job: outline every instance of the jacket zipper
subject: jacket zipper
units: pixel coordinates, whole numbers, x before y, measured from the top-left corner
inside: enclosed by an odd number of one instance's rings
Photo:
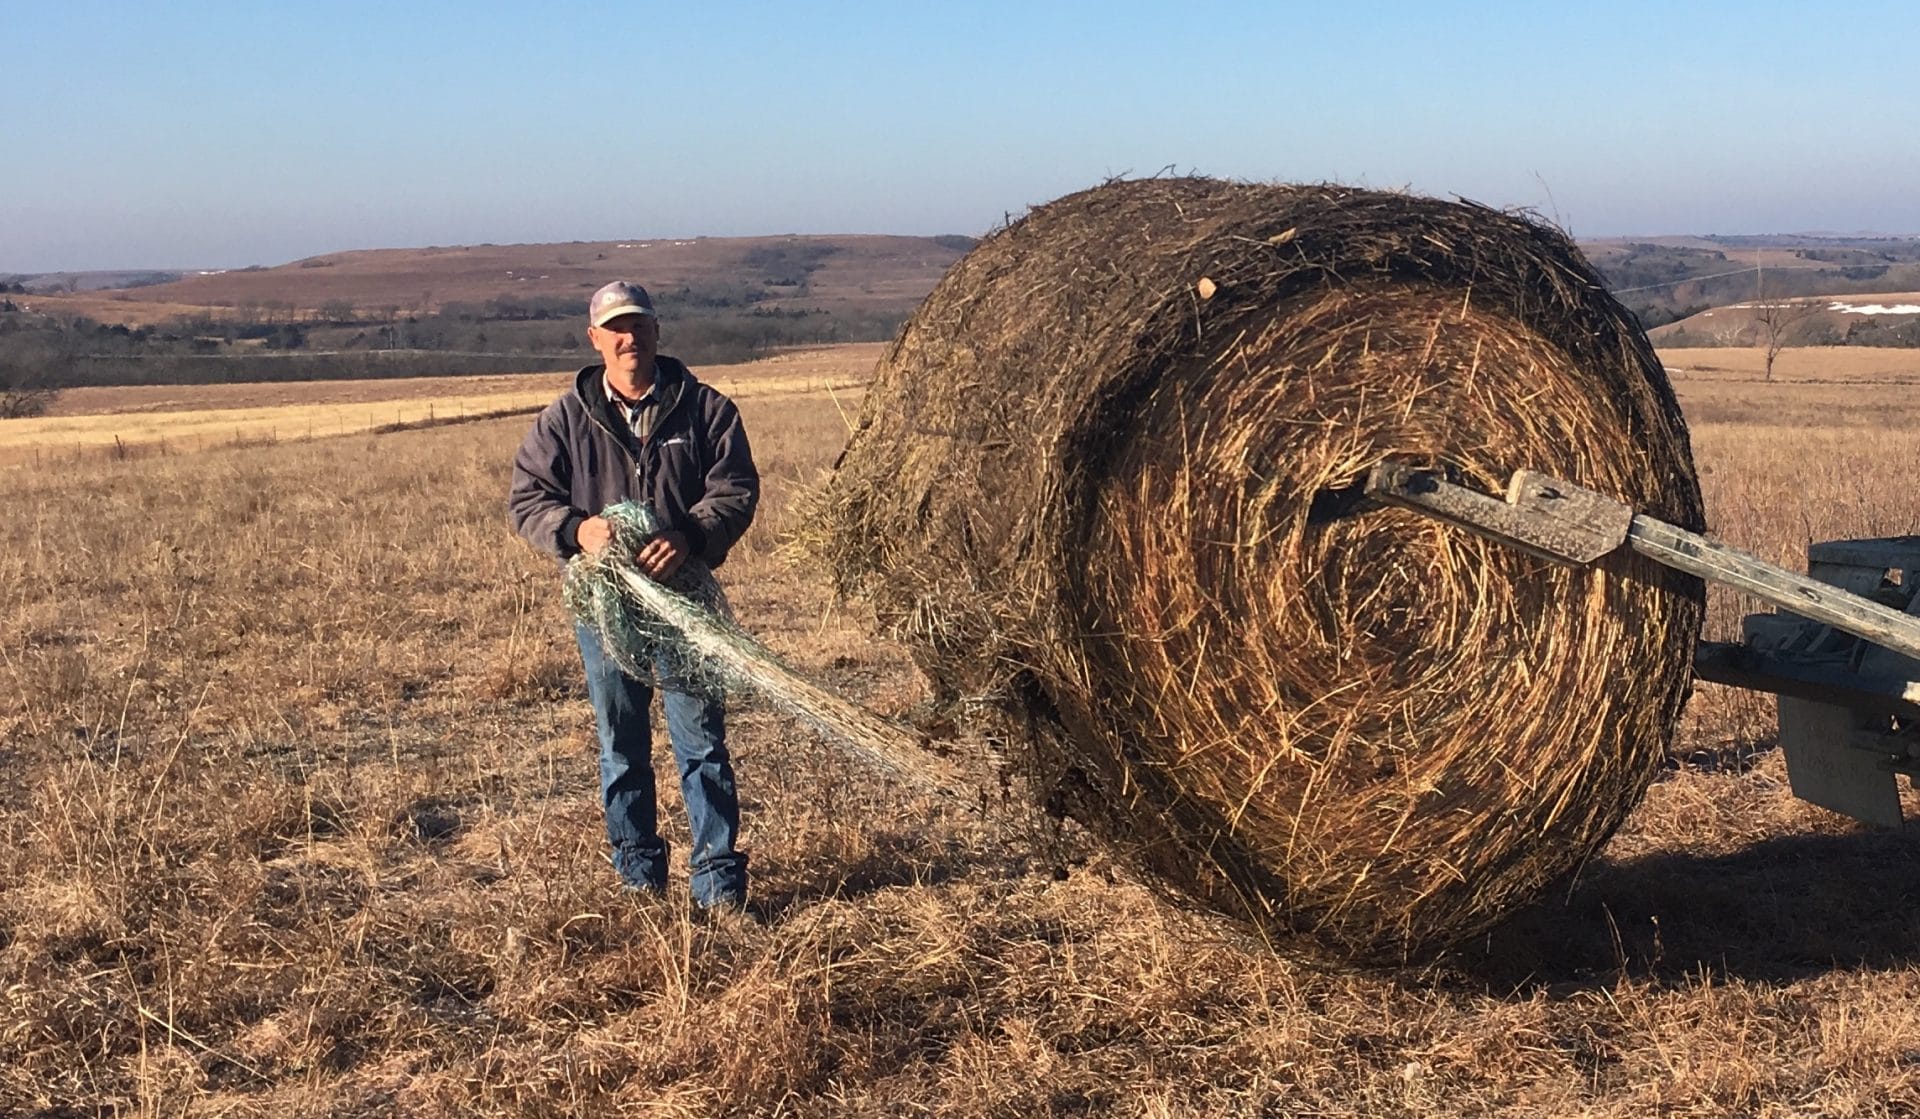
[[[620,436],[601,420],[593,407],[589,405],[584,409],[591,421],[610,437],[610,441],[616,445],[629,464],[628,476],[639,480],[641,464]],[[681,377],[681,383],[671,404],[664,410],[657,410],[647,436],[641,440],[643,448],[651,444],[652,438],[670,416],[682,406],[685,398],[685,379]],[[642,485],[635,487],[641,491],[639,499],[645,501],[649,499],[648,486]],[[603,366],[602,379],[606,375]]]

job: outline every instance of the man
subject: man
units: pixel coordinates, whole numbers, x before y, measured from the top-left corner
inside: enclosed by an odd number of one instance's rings
[[[600,511],[623,500],[650,502],[664,529],[637,550],[636,566],[655,579],[666,580],[688,560],[719,566],[750,524],[758,501],[759,479],[737,410],[727,397],[698,381],[678,359],[657,355],[658,323],[649,294],[636,284],[616,280],[595,292],[589,303],[588,338],[603,362],[580,370],[573,388],[538,416],[514,459],[509,508],[516,530],[529,544],[561,560],[612,545],[612,530]],[[602,796],[615,867],[630,889],[662,894],[667,881],[668,849],[658,830],[649,709],[653,687],[623,675],[589,628],[575,627],[599,734]],[[679,683],[663,665],[657,677],[692,834],[692,896],[701,909],[741,908],[747,894],[747,857],[737,846],[739,811],[721,701]]]

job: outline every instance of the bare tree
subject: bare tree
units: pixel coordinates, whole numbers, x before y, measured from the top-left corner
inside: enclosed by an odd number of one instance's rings
[[[48,372],[54,365],[54,355],[37,347],[26,347],[18,352],[0,358],[0,419],[25,418],[43,414],[59,393]]]
[[[1820,311],[1822,307],[1821,300],[1795,300],[1782,297],[1756,299],[1753,305],[1755,322],[1759,326],[1761,343],[1765,350],[1764,380],[1771,382],[1777,356],[1799,325]]]
[[[27,418],[43,415],[59,393],[58,388],[42,387],[0,387],[0,419]]]

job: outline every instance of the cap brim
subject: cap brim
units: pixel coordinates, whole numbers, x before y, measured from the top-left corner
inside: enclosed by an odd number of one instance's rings
[[[622,315],[629,314],[639,314],[651,316],[655,313],[651,308],[636,304],[627,303],[604,309],[591,319],[591,325],[598,327]]]

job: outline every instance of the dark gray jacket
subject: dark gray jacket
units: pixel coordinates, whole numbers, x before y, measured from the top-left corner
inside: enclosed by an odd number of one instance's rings
[[[634,433],[605,395],[602,364],[580,370],[573,388],[539,414],[514,459],[508,507],[515,530],[536,548],[564,561],[578,552],[577,527],[583,520],[624,499],[650,502],[666,528],[686,534],[692,554],[717,567],[751,523],[759,497],[759,478],[737,409],[726,396],[699,381],[676,359],[660,356],[655,365],[657,405],[650,432]]]

